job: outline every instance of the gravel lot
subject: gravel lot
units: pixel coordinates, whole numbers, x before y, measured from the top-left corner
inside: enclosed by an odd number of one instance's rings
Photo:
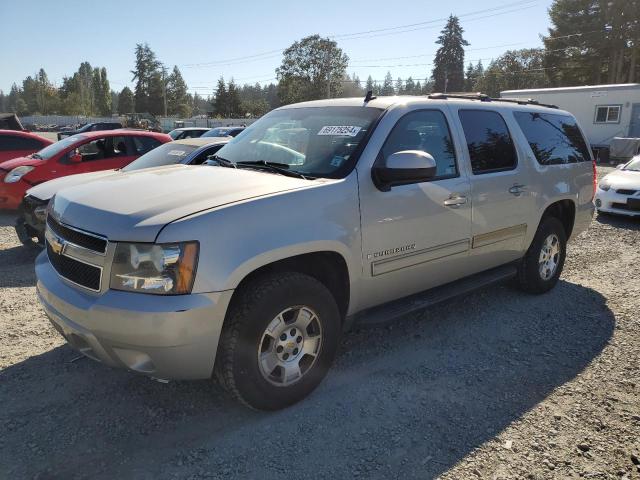
[[[77,357],[49,325],[35,295],[33,264],[35,252],[20,247],[11,226],[13,217],[0,214],[0,478],[267,478],[399,478],[496,479],[519,478],[640,478],[640,220],[597,216],[590,230],[572,242],[563,278],[555,290],[543,296],[526,296],[507,285],[487,289],[412,316],[386,327],[360,329],[345,335],[337,363],[322,386],[307,400],[287,410],[269,414],[250,411],[234,403],[212,382],[177,382],[162,384]]]

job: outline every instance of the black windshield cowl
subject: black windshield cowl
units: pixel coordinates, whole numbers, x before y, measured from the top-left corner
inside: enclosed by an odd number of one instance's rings
[[[291,170],[288,164],[273,162],[269,162],[263,160],[251,161],[237,162],[236,165],[238,169],[243,167],[269,170],[283,175],[308,180],[314,179],[314,177],[308,176],[294,170]]]
[[[224,158],[217,155],[212,155],[207,158],[206,165],[214,166],[214,165],[231,168],[237,168],[236,163]]]

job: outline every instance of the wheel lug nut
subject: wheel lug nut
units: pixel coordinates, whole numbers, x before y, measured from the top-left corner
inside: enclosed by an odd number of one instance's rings
[[[292,328],[290,332],[291,337],[292,336],[295,336],[296,334],[296,329],[294,328]]]
[[[293,355],[297,355],[299,351],[298,348],[295,348],[293,351]]]
[[[284,349],[283,346],[279,345],[276,349],[277,353],[281,353],[283,350]]]
[[[282,341],[286,341],[287,337],[285,333],[284,333],[280,336],[280,340]]]
[[[287,353],[286,352],[283,356],[283,359],[286,360],[289,358],[289,354]]]
[[[297,344],[298,343],[302,342],[302,336],[298,336],[296,339]]]

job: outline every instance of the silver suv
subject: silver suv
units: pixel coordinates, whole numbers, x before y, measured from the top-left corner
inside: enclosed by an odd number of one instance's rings
[[[573,115],[558,109],[521,102],[448,95],[378,98],[340,99],[291,105],[275,110],[257,121],[219,151],[211,169],[174,165],[109,177],[61,190],[49,204],[45,251],[36,259],[37,293],[54,326],[75,349],[100,362],[164,380],[216,378],[242,402],[257,409],[278,409],[302,399],[320,383],[336,354],[342,332],[355,322],[382,322],[483,285],[513,277],[522,290],[540,294],[554,287],[563,269],[568,239],[586,229],[591,220],[595,178],[592,157]]]

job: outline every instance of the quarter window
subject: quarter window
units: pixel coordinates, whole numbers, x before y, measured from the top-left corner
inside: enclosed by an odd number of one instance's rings
[[[595,123],[619,123],[620,119],[621,105],[611,105],[609,106],[597,106],[596,109],[595,119]]]
[[[391,154],[405,150],[419,150],[430,154],[436,162],[437,167],[435,179],[450,178],[458,175],[454,148],[447,122],[442,112],[435,110],[421,110],[406,114],[397,122],[385,143],[381,152],[384,159],[388,158]]]
[[[590,156],[587,145],[580,131],[574,118],[563,115],[532,112],[515,112],[514,115],[526,138],[538,162],[543,165],[554,165],[590,161]]]
[[[506,124],[502,116],[495,111],[477,110],[460,110],[459,115],[467,143],[473,174],[477,175],[514,169],[517,164],[516,150]]]
[[[147,153],[161,144],[161,142],[152,137],[144,136],[134,136],[132,138],[135,150],[136,150],[135,154],[140,155]]]

